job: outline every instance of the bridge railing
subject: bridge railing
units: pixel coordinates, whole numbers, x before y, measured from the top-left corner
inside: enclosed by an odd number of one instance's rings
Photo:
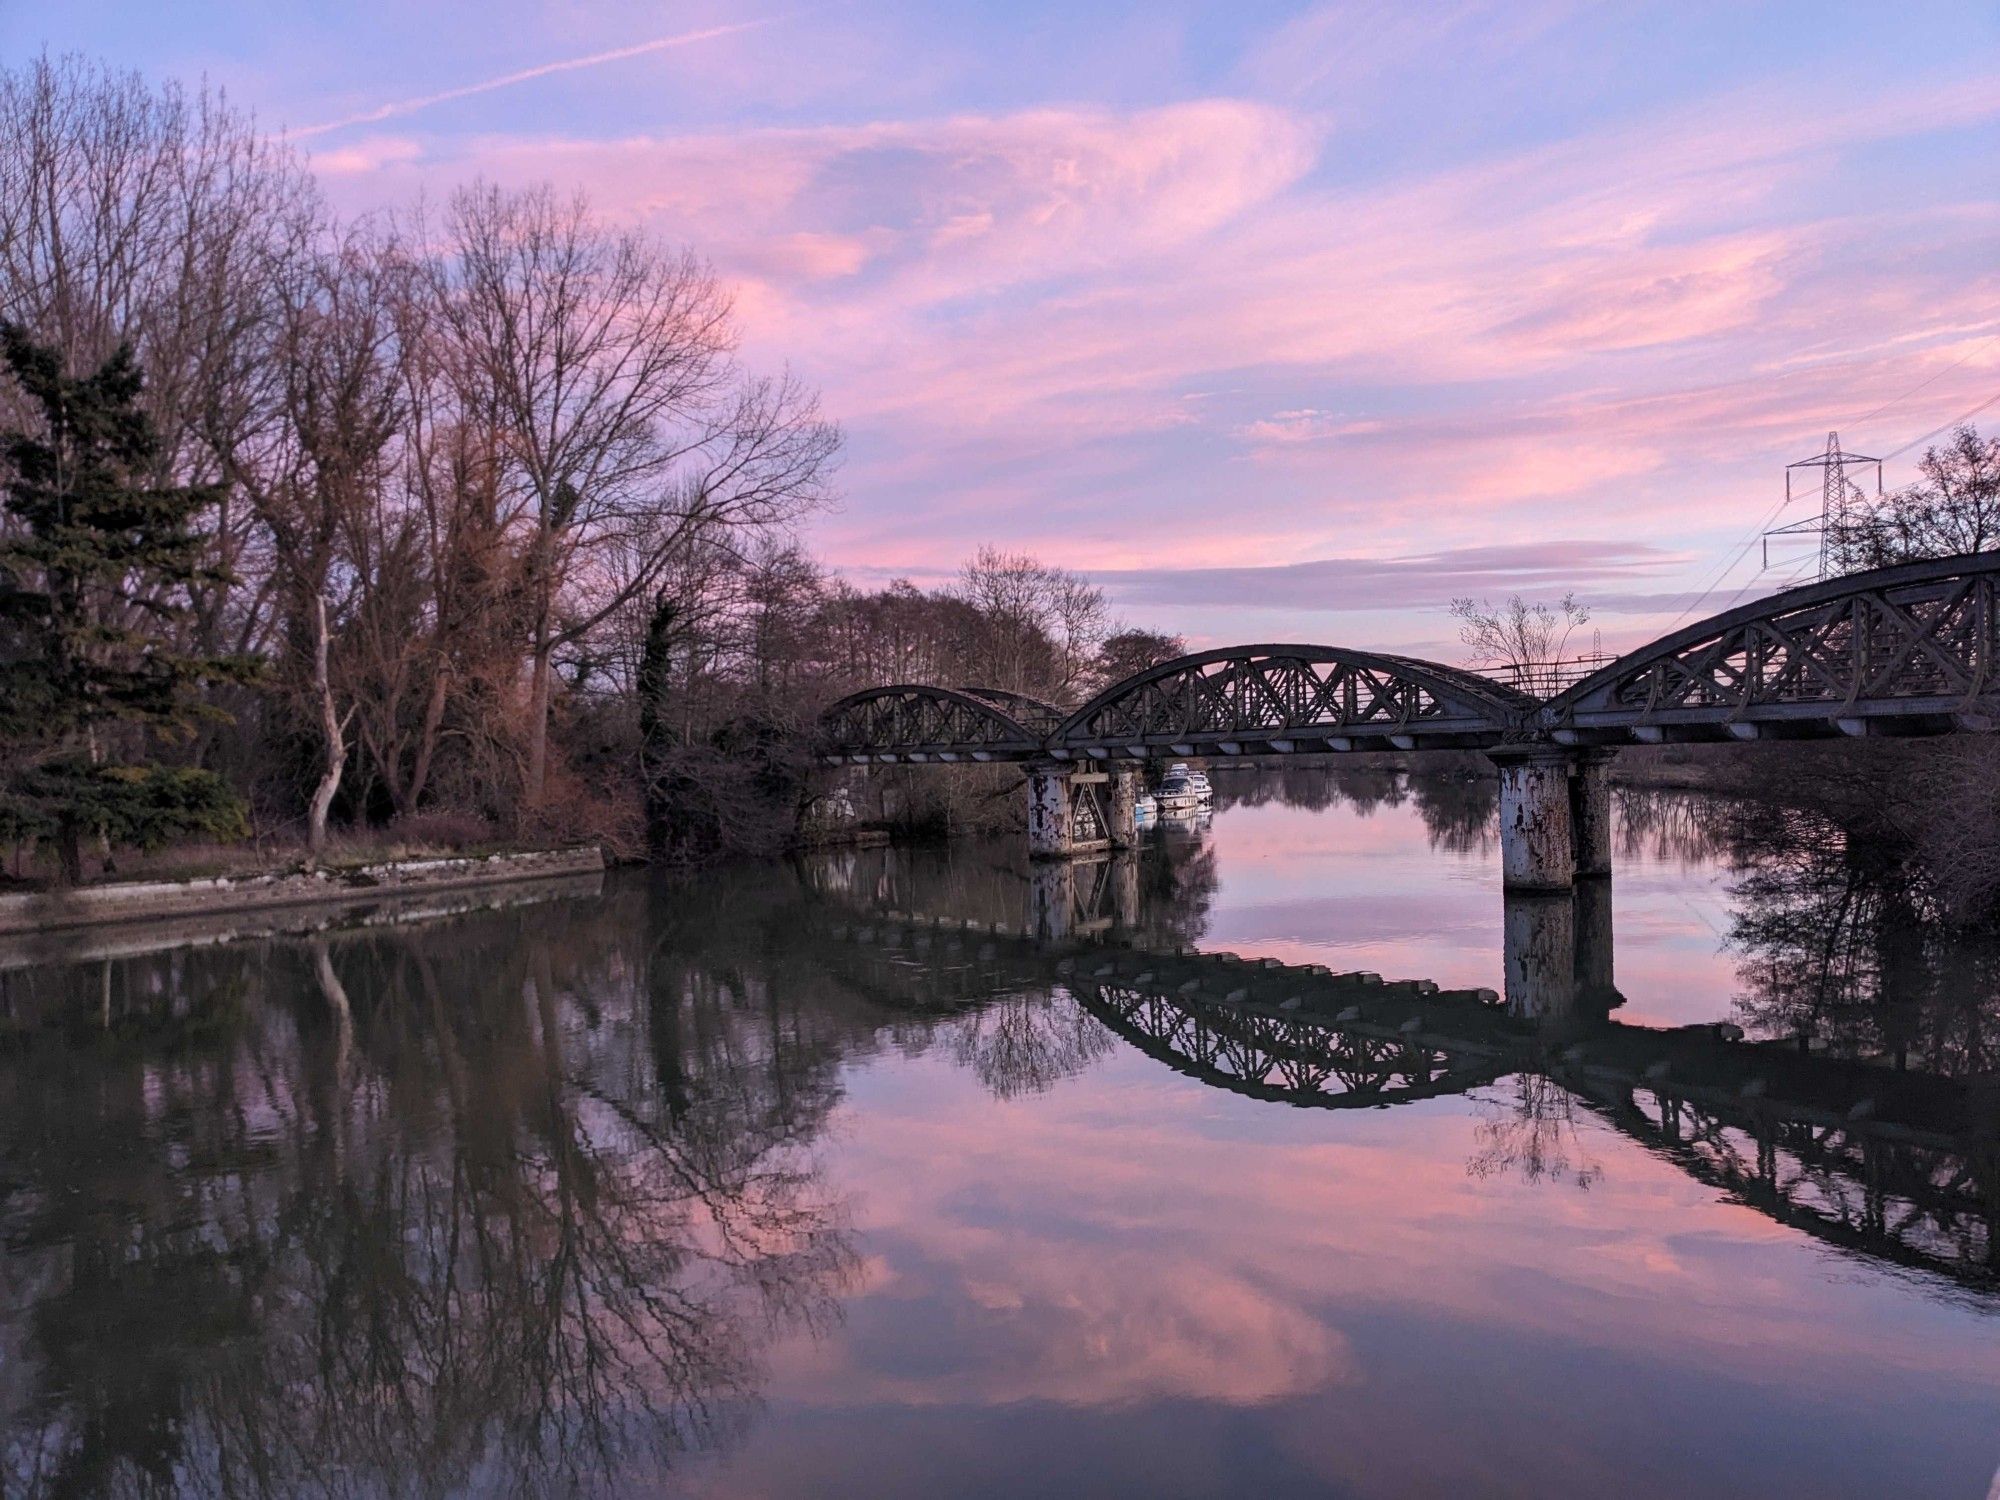
[[[1612,653],[1599,652],[1550,660],[1500,664],[1481,668],[1484,676],[1537,698],[1547,699],[1574,685],[1617,659]]]

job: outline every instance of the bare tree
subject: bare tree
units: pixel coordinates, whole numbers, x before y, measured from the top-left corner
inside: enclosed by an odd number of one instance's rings
[[[1957,427],[1944,447],[1929,447],[1919,465],[1919,480],[1850,514],[1847,524],[1830,540],[1839,570],[1852,571],[1907,561],[1982,551],[2000,546],[2000,437],[1983,437],[1970,424]]]
[[[790,380],[745,380],[731,359],[735,338],[728,302],[710,271],[690,254],[670,252],[638,232],[614,233],[593,220],[581,199],[560,199],[547,187],[515,193],[480,185],[454,197],[445,227],[449,253],[437,266],[437,304],[456,341],[466,400],[489,405],[502,448],[513,524],[524,536],[529,676],[527,791],[532,803],[544,787],[554,657],[645,592],[696,533],[785,522],[823,499],[839,433],[819,416],[816,397]],[[616,584],[609,583],[606,557],[614,552],[624,561]]]
[[[395,447],[406,418],[395,314],[410,267],[394,243],[352,233],[314,253],[297,255],[269,266],[281,309],[270,356],[282,397],[266,427],[222,449],[227,474],[241,488],[270,537],[271,583],[292,633],[288,686],[302,701],[322,740],[322,761],[307,810],[309,853],[315,861],[324,854],[329,811],[348,760],[347,729],[356,710],[338,706],[331,660],[330,596],[340,584],[351,597],[367,592],[374,580],[341,554],[360,516],[373,517],[396,469]]]
[[[1578,603],[1574,594],[1565,594],[1554,606],[1540,600],[1531,604],[1516,593],[1499,606],[1465,597],[1452,600],[1450,614],[1461,622],[1460,639],[1472,650],[1474,665],[1502,672],[1516,687],[1539,696],[1552,696],[1562,685],[1563,654],[1573,630],[1590,620],[1589,607]]]
[[[1188,648],[1182,636],[1126,627],[1106,637],[1100,646],[1095,664],[1093,687],[1100,689],[1185,654]]]
[[[145,405],[159,439],[159,482],[206,485],[224,479],[220,450],[267,419],[276,371],[267,357],[271,317],[269,267],[316,217],[316,192],[298,160],[207,89],[192,94],[77,59],[43,57],[16,71],[0,73],[0,314],[59,351],[68,369],[97,368],[120,345],[131,345],[146,376]],[[234,486],[223,486],[211,532],[215,580],[199,591],[192,620],[202,650],[253,650],[268,619],[259,608],[254,550],[260,527]]]
[[[955,593],[976,611],[981,627],[976,668],[984,670],[987,685],[1043,696],[1061,704],[1072,700],[1089,675],[1107,631],[1106,603],[1101,589],[1074,573],[1042,563],[1032,557],[986,546],[964,565]]]

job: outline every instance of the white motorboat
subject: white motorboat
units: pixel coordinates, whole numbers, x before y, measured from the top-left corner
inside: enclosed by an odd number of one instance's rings
[[[1203,773],[1191,770],[1184,762],[1174,762],[1168,769],[1153,796],[1158,808],[1163,815],[1186,812],[1206,808],[1212,799],[1212,787]]]

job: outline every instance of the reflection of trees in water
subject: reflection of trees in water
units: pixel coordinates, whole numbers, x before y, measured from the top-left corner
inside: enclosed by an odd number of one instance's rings
[[[1064,990],[1027,990],[1004,994],[965,1013],[949,1031],[953,1058],[973,1071],[990,1093],[1003,1100],[1042,1092],[1079,1073],[1116,1048],[1116,1038]]]
[[[1143,851],[1139,871],[1139,898],[1135,939],[1143,945],[1170,948],[1195,945],[1208,928],[1212,904],[1221,884],[1216,849],[1206,836],[1181,838],[1163,836],[1151,840]]]
[[[1676,790],[1620,786],[1614,789],[1619,853],[1628,860],[1648,859],[1689,870],[1724,858],[1729,850],[1733,802],[1710,795]]]
[[[1567,1182],[1586,1190],[1602,1176],[1602,1168],[1587,1149],[1578,1125],[1580,1105],[1576,1095],[1543,1072],[1521,1072],[1474,1099],[1481,1119],[1475,1129],[1479,1146],[1467,1163],[1468,1174],[1481,1179],[1518,1173],[1527,1182]],[[1502,1089],[1512,1089],[1512,1099],[1498,1097]]]
[[[178,954],[114,965],[108,1007],[98,970],[7,977],[10,1017],[56,1004],[73,1034],[40,1033],[0,1065],[0,1102],[12,1124],[5,1149],[7,1493],[569,1492],[728,1438],[756,1395],[761,1347],[788,1320],[824,1318],[853,1260],[809,1149],[835,1097],[835,1048],[765,994],[677,969],[647,947],[644,904],[625,902],[453,922],[414,931]],[[205,1024],[216,992],[233,994],[232,1021],[163,1038],[170,1007]],[[666,1082],[651,1045],[665,1027],[677,1037],[676,1083]]]
[[[1412,768],[1381,759],[1286,760],[1229,766],[1225,774],[1214,777],[1217,809],[1274,805],[1316,811],[1344,805],[1367,817],[1379,809],[1413,806],[1424,823],[1432,848],[1456,854],[1484,854],[1493,849],[1498,827],[1497,782],[1492,776],[1458,763],[1455,757],[1435,764],[1419,761]]]
[[[1903,866],[1820,814],[1743,802],[1733,808],[1728,853],[1737,873],[1730,942],[1743,956],[1738,972],[1746,991],[1737,1004],[1745,1025],[1764,1035],[1804,1035],[1845,1055],[1880,1056],[1954,1076],[1973,1076],[2000,1068],[2000,942],[1930,922]]]
[[[864,910],[896,911],[982,926],[1022,927],[1029,922],[1031,865],[1020,839],[967,841],[943,846],[880,846],[824,851],[800,860],[801,877],[809,889]],[[1139,850],[1110,859],[1077,862],[1071,886],[1092,907],[1077,917],[1114,919],[1136,940],[1152,946],[1190,946],[1202,936],[1220,879],[1215,850],[1205,834],[1170,827],[1149,832]],[[1116,909],[1120,861],[1136,859],[1136,911]]]

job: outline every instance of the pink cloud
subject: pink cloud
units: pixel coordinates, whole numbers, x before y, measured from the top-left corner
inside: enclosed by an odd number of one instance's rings
[[[1138,567],[1162,556],[1193,567],[1488,544],[1521,534],[1579,539],[1747,529],[1799,441],[1942,370],[1992,328],[1994,205],[1971,195],[1903,215],[1891,236],[1868,217],[1799,215],[1797,195],[1839,183],[1844,150],[1995,115],[2000,89],[1964,79],[1908,83],[1836,112],[1797,86],[1728,97],[1415,176],[1329,187],[1317,177],[1344,149],[1338,120],[1254,100],[1212,99],[1138,111],[1078,108],[599,141],[488,137],[413,159],[406,147],[338,180],[341,194],[379,201],[470,173],[581,184],[605,207],[701,244],[734,287],[753,362],[787,362],[818,385],[856,440],[845,509],[817,532],[833,561],[915,569],[946,567],[981,539],[1029,547],[1076,568]],[[1932,407],[1989,383],[1994,359],[1976,357],[1929,387]],[[1408,622],[1375,631],[1384,644],[1409,644]]]

